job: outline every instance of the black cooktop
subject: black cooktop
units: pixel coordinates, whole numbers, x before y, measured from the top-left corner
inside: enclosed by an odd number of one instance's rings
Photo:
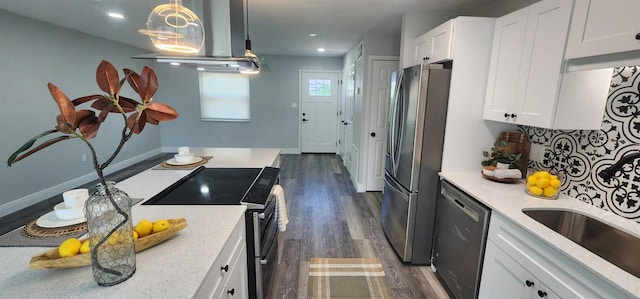
[[[262,168],[210,168],[200,167],[187,176],[183,178],[158,194],[145,202],[141,205],[239,205],[244,195],[261,172]]]

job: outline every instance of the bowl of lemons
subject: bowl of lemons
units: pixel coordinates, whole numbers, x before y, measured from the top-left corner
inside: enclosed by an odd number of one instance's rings
[[[562,184],[562,182],[558,176],[549,172],[545,170],[541,170],[539,171],[529,171],[526,181],[525,190],[526,193],[532,196],[545,199],[557,199],[558,197],[559,189]]]

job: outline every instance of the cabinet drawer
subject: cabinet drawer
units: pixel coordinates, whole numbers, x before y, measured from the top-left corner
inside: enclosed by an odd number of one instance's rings
[[[244,256],[246,261],[246,242],[245,237],[246,231],[245,229],[244,218],[241,218],[240,222],[237,224],[223,248],[211,267],[208,273],[195,296],[195,298],[211,298],[216,290],[222,288],[233,270],[233,261],[237,260],[238,256]]]

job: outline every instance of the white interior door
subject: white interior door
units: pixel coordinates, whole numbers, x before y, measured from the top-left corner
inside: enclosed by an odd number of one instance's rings
[[[368,120],[368,151],[366,191],[381,191],[384,186],[383,180],[385,169],[385,157],[387,137],[388,108],[392,89],[395,84],[395,79],[392,80],[392,73],[398,69],[399,63],[397,59],[392,60],[378,59],[373,59],[371,66],[371,83]]]
[[[352,166],[353,156],[352,146],[353,140],[353,123],[354,113],[355,87],[355,65],[351,65],[347,70],[345,77],[345,87],[346,91],[345,96],[344,119],[345,123],[343,125],[345,129],[345,133],[344,142],[345,146],[344,163],[345,167],[350,171]]]
[[[301,152],[326,153],[336,153],[337,147],[337,131],[338,117],[337,113],[339,93],[338,82],[339,76],[339,72],[323,72],[301,71],[300,90],[300,130]]]

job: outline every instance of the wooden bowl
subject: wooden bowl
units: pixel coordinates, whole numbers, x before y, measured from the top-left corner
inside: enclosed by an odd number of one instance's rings
[[[45,269],[68,268],[73,268],[91,265],[91,257],[89,253],[78,254],[74,256],[62,258],[59,255],[58,248],[56,247],[33,257],[28,265],[32,269]],[[152,247],[169,239],[187,226],[187,221],[183,218],[179,218],[177,219],[168,219],[170,226],[166,230],[140,238],[135,241],[135,252],[137,253]]]

